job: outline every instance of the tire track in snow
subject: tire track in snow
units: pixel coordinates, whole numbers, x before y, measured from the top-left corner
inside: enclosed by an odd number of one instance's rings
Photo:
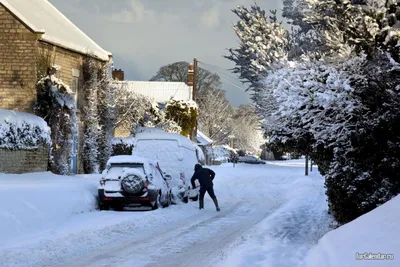
[[[157,249],[170,241],[192,232],[196,231],[205,227],[222,218],[226,217],[227,214],[235,213],[239,206],[233,206],[220,213],[213,212],[214,215],[210,217],[210,213],[199,214],[185,219],[179,223],[173,223],[169,226],[161,228],[155,231],[147,232],[141,235],[135,236],[126,241],[122,241],[115,245],[109,245],[105,248],[101,249],[94,253],[84,256],[72,259],[65,263],[59,265],[59,267],[76,266],[83,266],[87,267],[94,266],[120,266],[121,262],[128,261],[134,259],[135,264],[132,266],[141,266],[152,259],[148,256],[152,253],[151,249]],[[163,251],[159,253],[165,253]]]
[[[123,266],[194,266],[206,266],[216,259],[221,257],[225,248],[278,208],[278,205],[268,208],[264,206],[255,207],[239,205],[234,206],[211,217],[204,219],[193,224],[176,225],[157,233],[148,234],[140,238],[135,238],[131,240],[98,252],[87,257],[75,259],[61,266],[65,267],[70,266],[100,267]]]

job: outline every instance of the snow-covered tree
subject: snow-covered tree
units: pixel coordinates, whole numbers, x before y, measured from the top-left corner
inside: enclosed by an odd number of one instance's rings
[[[99,75],[99,67],[97,62],[91,57],[86,57],[83,63],[83,80],[84,78],[83,91],[85,104],[83,108],[83,114],[82,118],[84,123],[83,154],[83,166],[85,173],[99,173],[99,138],[101,134],[101,131],[99,123],[100,119],[98,107],[99,102],[98,97],[98,93],[100,86],[98,75]]]
[[[242,105],[235,109],[232,117],[232,121],[234,125],[232,126],[233,130],[232,132],[233,138],[233,148],[240,150],[245,151],[249,154],[259,154],[261,151],[261,147],[266,141],[263,136],[263,133],[259,119],[259,118],[256,114],[254,106],[250,105]]]
[[[258,5],[254,4],[249,10],[243,6],[239,6],[232,11],[239,17],[239,21],[235,24],[233,28],[239,40],[240,47],[233,49],[229,49],[230,55],[224,56],[235,63],[235,67],[232,72],[239,74],[240,79],[245,83],[249,83],[251,91],[254,91],[253,100],[257,102],[258,92],[263,89],[260,83],[270,69],[274,66],[287,58],[288,41],[287,37],[288,33],[280,23],[276,22],[276,17],[268,18],[265,12]]]
[[[303,0],[309,7],[303,15],[301,27],[310,27],[307,31],[300,29],[301,34],[310,34],[303,43],[289,35],[289,63],[285,58],[276,60],[274,67],[264,63],[264,67],[269,70],[258,93],[253,98],[262,118],[272,146],[279,146],[298,153],[310,154],[326,177],[326,181],[329,209],[339,223],[347,222],[385,202],[400,192],[398,175],[400,168],[398,161],[399,128],[393,126],[399,123],[400,114],[398,106],[399,96],[399,33],[397,20],[400,16],[400,6],[395,2],[309,0]],[[257,17],[249,15],[247,19],[251,25],[258,25]],[[310,41],[314,41],[313,49],[304,49]],[[245,65],[244,69],[253,67],[249,60]],[[296,43],[300,44],[297,51],[293,52]],[[243,50],[241,56],[246,57],[248,51]]]
[[[56,66],[53,66],[48,69],[47,75],[38,81],[37,86],[37,102],[35,106],[35,113],[39,116],[45,119],[51,130],[51,137],[52,143],[50,155],[49,169],[54,173],[65,174],[70,174],[72,169],[71,162],[72,144],[73,136],[76,135],[77,127],[76,109],[75,102],[72,96],[72,92],[68,86],[55,76],[60,67]]]
[[[192,100],[182,100],[172,99],[168,101],[165,109],[165,118],[172,121],[176,122],[180,126],[181,130],[180,134],[184,136],[189,137],[192,130],[196,127],[196,123],[198,116],[198,107],[196,103]]]
[[[126,123],[132,128],[130,130],[133,137],[136,133],[136,128],[142,125],[147,111],[149,111],[153,108],[153,104],[154,100],[150,98],[132,91],[123,83],[121,84],[114,84],[115,88],[115,101],[116,115],[117,119],[116,121],[115,128]]]
[[[100,68],[98,76],[99,80],[98,99],[99,123],[101,131],[99,138],[99,158],[100,170],[104,169],[107,161],[111,156],[113,152],[112,143],[113,138],[114,134],[114,127],[116,119],[115,108],[115,89],[111,82],[111,78],[109,74],[110,62]]]
[[[183,82],[187,83],[188,77],[189,63],[183,61],[181,62],[177,62],[163,66],[159,69],[156,75],[151,78],[151,81],[162,81],[179,82]],[[196,99],[202,98],[203,92],[209,89],[221,89],[221,83],[220,78],[218,75],[198,66],[196,78]]]
[[[233,125],[232,120],[233,109],[229,101],[225,97],[224,91],[215,89],[213,90],[207,90],[201,99],[198,99],[199,111],[199,115],[198,126],[200,130],[213,140],[217,144],[224,143],[231,134],[233,130],[232,125]]]

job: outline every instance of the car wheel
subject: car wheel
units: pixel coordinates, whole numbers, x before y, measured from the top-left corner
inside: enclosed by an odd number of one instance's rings
[[[156,201],[152,207],[152,211],[153,210],[159,209],[157,208],[162,205],[159,204],[161,204],[160,202],[161,196],[161,192],[159,192],[159,194],[157,196]]]
[[[116,205],[114,208],[116,211],[123,211],[124,206],[121,204]]]
[[[196,202],[196,200],[197,202],[199,197],[198,196],[191,198],[191,200]]]
[[[171,192],[171,204],[174,205],[178,204],[177,197],[173,194]]]
[[[183,197],[182,201],[185,203],[188,203],[189,202],[189,198],[190,197],[187,196]]]
[[[104,204],[100,203],[99,206],[100,211],[103,210],[109,210],[109,205]]]
[[[162,206],[164,208],[168,207],[171,203],[171,197],[170,192],[168,192],[165,198],[165,201]]]

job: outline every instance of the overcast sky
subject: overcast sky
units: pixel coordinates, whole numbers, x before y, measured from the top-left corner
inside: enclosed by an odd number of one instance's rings
[[[90,37],[105,49],[113,53],[115,68],[120,68],[124,70],[126,79],[133,80],[148,80],[156,73],[160,66],[179,61],[185,61],[192,62],[195,56],[199,61],[213,65],[223,69],[233,68],[233,64],[221,56],[227,54],[226,49],[235,47],[239,44],[231,25],[237,21],[237,17],[230,10],[238,5],[250,6],[255,0],[97,0],[49,0],[57,8]],[[249,98],[247,93],[224,80],[223,88],[232,104],[236,106],[249,103]],[[281,1],[277,0],[257,1],[261,7],[267,10],[272,9],[281,9]],[[228,73],[220,76],[244,88],[239,81],[234,79],[234,74]],[[210,67],[199,64],[200,67],[206,67],[211,71],[216,72]]]

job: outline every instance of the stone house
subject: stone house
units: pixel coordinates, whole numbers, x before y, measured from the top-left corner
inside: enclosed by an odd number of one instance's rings
[[[105,64],[111,60],[112,54],[98,45],[67,18],[48,1],[44,0],[0,0],[0,108],[33,113],[33,106],[36,101],[36,85],[38,77],[37,63],[46,55],[50,55],[54,64],[61,68],[57,76],[72,89],[75,95],[75,99],[78,103],[78,119],[80,108],[83,104],[79,89],[83,82],[82,67],[84,58],[88,56],[92,57],[100,64]],[[82,168],[79,158],[79,140],[82,133],[74,138],[74,143],[73,173],[81,172]]]

